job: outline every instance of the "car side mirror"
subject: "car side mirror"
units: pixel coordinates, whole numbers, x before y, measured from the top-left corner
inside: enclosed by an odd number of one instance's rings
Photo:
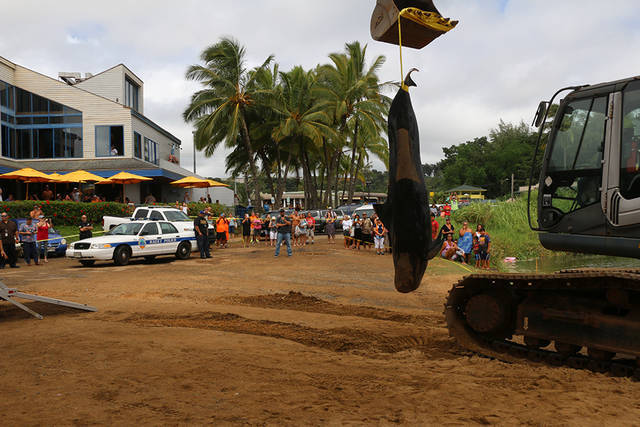
[[[538,128],[541,126],[544,120],[548,102],[543,101],[541,102],[540,102],[535,115],[532,125]]]

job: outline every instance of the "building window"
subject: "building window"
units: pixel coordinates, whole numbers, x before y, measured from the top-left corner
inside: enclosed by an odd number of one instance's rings
[[[158,166],[159,162],[158,144],[150,139],[145,137],[144,140],[144,160],[152,163]]]
[[[2,141],[2,156],[15,159],[56,158],[73,158],[82,157],[82,113],[75,109],[63,105],[25,90],[12,86],[5,82],[0,81],[0,120],[3,128],[0,134]]]
[[[137,85],[131,80],[129,78],[125,78],[125,105],[131,108],[136,111],[139,111],[139,99],[138,95],[139,91],[139,86]]]
[[[124,135],[123,126],[95,126],[95,157],[101,157],[120,156],[124,155]]]
[[[136,132],[134,132],[134,156],[137,158],[142,159],[142,138],[140,134]]]

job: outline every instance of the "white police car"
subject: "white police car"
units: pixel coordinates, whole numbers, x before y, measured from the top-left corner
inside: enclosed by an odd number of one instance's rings
[[[190,257],[192,248],[196,246],[194,231],[187,231],[179,232],[177,228],[169,222],[159,221],[133,221],[118,225],[103,236],[84,239],[69,245],[66,252],[68,258],[78,259],[83,266],[91,266],[98,260],[113,260],[116,265],[127,265],[131,257],[143,257],[147,260],[152,260],[155,256],[173,254],[179,259],[186,259]]]

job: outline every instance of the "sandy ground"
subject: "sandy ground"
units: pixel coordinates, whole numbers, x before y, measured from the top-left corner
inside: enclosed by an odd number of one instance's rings
[[[391,257],[344,250],[321,239],[315,246],[296,251],[295,256],[274,258],[270,248],[232,248],[214,252],[214,259],[178,261],[166,256],[150,264],[138,260],[123,268],[107,264],[85,269],[70,260],[56,259],[43,266],[1,271],[5,283],[20,290],[95,305],[100,311],[89,313],[32,303],[27,305],[46,316],[41,322],[3,301],[0,305],[0,421],[3,425],[140,424],[219,424],[284,425],[353,424],[384,425],[396,423],[416,425],[441,424],[629,425],[640,423],[640,383],[572,369],[501,363],[470,354],[449,339],[442,314],[446,292],[466,271],[440,260],[431,263],[420,290],[404,296],[393,289]]]

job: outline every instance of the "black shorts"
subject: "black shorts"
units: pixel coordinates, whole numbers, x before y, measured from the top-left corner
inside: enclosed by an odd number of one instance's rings
[[[220,240],[226,240],[226,232],[217,232],[217,239]]]

